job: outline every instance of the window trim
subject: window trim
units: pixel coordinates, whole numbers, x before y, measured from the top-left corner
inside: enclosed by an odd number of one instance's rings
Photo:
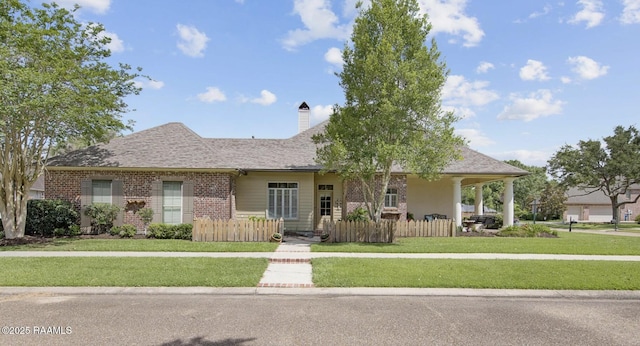
[[[268,181],[267,186],[266,199],[267,197],[266,215],[268,219],[277,219],[281,218],[285,220],[299,220],[300,188],[300,183],[296,181]],[[271,191],[275,191],[273,197],[274,201],[280,197],[282,214],[278,215],[278,208],[277,203],[273,205],[274,209],[271,208],[272,196]],[[295,205],[290,201],[295,197]],[[288,215],[284,214],[285,209],[288,209]],[[282,195],[278,195],[277,191],[281,191]],[[288,196],[284,193],[285,191],[289,192]],[[274,188],[270,185],[277,184]],[[290,192],[295,191],[295,196]],[[293,183],[296,187],[290,187]],[[288,197],[288,203],[284,201]],[[286,185],[286,187],[282,187],[279,185]]]
[[[384,208],[389,209],[397,209],[399,204],[398,198],[399,194],[398,192],[398,188],[392,187],[388,187],[386,193],[385,192],[384,204]]]
[[[183,223],[183,219],[184,189],[184,182],[175,180],[163,180],[161,187],[161,215],[162,223],[171,224],[179,224]],[[179,185],[180,189],[179,198],[179,202],[174,205],[167,205],[165,198],[166,197],[165,190],[165,184],[170,185]],[[165,218],[165,214],[166,208],[171,208],[173,212],[177,211],[174,209],[178,208],[179,222],[168,222]]]
[[[113,204],[113,179],[92,179],[91,182],[91,191],[90,200],[91,204],[96,203],[102,203]],[[96,201],[96,196],[102,197],[106,197],[108,196],[96,194],[96,183],[108,183],[109,187],[108,202],[102,201]],[[106,184],[101,188],[105,188],[105,192],[106,190]]]

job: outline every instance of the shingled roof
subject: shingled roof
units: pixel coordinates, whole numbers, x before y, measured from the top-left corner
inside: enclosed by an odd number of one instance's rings
[[[203,138],[181,123],[173,122],[167,124],[113,139],[108,143],[89,147],[51,158],[47,165],[51,167],[71,167],[171,169],[221,169],[300,171],[317,171],[323,168],[315,162],[316,146],[311,137],[324,130],[326,121],[288,139],[239,139]],[[444,174],[497,174],[518,176],[527,174],[527,172],[472,150],[464,146],[461,151],[463,159],[452,163],[444,170]]]

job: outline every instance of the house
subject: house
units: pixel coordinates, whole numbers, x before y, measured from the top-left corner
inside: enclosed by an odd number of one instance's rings
[[[44,175],[40,175],[36,180],[32,186],[29,191],[29,199],[43,199],[45,198],[45,194]]]
[[[567,198],[565,202],[566,209],[563,218],[567,222],[571,220],[582,222],[611,222],[614,218],[610,198],[606,196],[603,192],[599,190],[588,193],[592,190],[585,190],[577,188],[571,188],[566,193]],[[620,221],[633,221],[640,212],[640,199],[635,203],[627,204],[619,208],[619,213]],[[640,193],[640,184],[635,184],[630,188],[626,194],[618,196],[618,202],[631,201],[635,200]]]
[[[213,219],[244,219],[252,216],[285,219],[285,231],[320,231],[324,220],[338,220],[362,204],[359,184],[343,181],[334,173],[320,174],[321,167],[315,161],[316,146],[311,136],[324,130],[325,122],[309,129],[309,106],[304,102],[298,110],[299,134],[286,139],[239,139],[203,138],[181,123],[170,123],[114,139],[108,143],[77,150],[49,160],[46,172],[46,197],[71,200],[79,211],[93,202],[113,203],[124,208],[115,223],[131,223],[141,228],[142,224],[135,212],[142,207],[150,207],[155,211],[153,222],[178,223],[190,223],[194,217],[209,217]],[[527,172],[467,148],[462,147],[462,160],[450,164],[443,172],[440,180],[429,182],[395,168],[385,198],[385,213],[405,221],[408,212],[421,219],[423,215],[437,213],[454,219],[459,226],[462,219],[461,186],[475,185],[480,193],[476,198],[475,210],[482,210],[482,184],[502,179],[506,185],[505,224],[513,224],[513,181]],[[90,220],[81,212],[81,227],[90,227]]]

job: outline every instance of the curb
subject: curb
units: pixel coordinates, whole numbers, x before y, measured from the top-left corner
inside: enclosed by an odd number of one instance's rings
[[[254,295],[325,296],[417,296],[440,297],[467,297],[490,298],[538,298],[561,299],[594,299],[617,300],[640,300],[640,291],[620,291],[608,290],[604,291],[586,290],[537,290],[515,289],[475,289],[453,288],[368,288],[364,287],[344,288],[300,288],[256,287],[222,288],[215,287],[0,287],[0,297],[19,294],[26,295],[144,295],[152,294],[163,295],[209,295],[213,296],[224,295]]]

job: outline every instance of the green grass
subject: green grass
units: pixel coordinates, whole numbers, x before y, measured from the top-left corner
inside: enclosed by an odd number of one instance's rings
[[[273,252],[277,247],[278,243],[258,242],[194,242],[185,240],[157,239],[91,239],[61,238],[45,244],[32,244],[17,246],[4,246],[0,247],[0,251],[121,251],[166,252]]]
[[[0,266],[2,270],[0,277],[0,286],[117,286],[132,287],[145,286],[149,287],[168,286],[180,287],[195,286],[220,287],[256,287],[266,268],[269,260],[262,258],[139,258],[127,258],[83,257],[67,258],[40,257],[36,258],[0,258]]]
[[[387,259],[325,258],[313,259],[313,280],[316,287],[400,287],[423,288],[470,288],[588,290],[640,290],[640,262],[573,261],[481,260]]]
[[[543,254],[573,254],[596,255],[640,255],[640,237],[629,237],[560,232],[557,238],[513,238],[493,237],[417,238],[400,238],[395,244],[347,243],[324,243],[314,244],[310,247],[314,252],[399,253],[520,253]]]

